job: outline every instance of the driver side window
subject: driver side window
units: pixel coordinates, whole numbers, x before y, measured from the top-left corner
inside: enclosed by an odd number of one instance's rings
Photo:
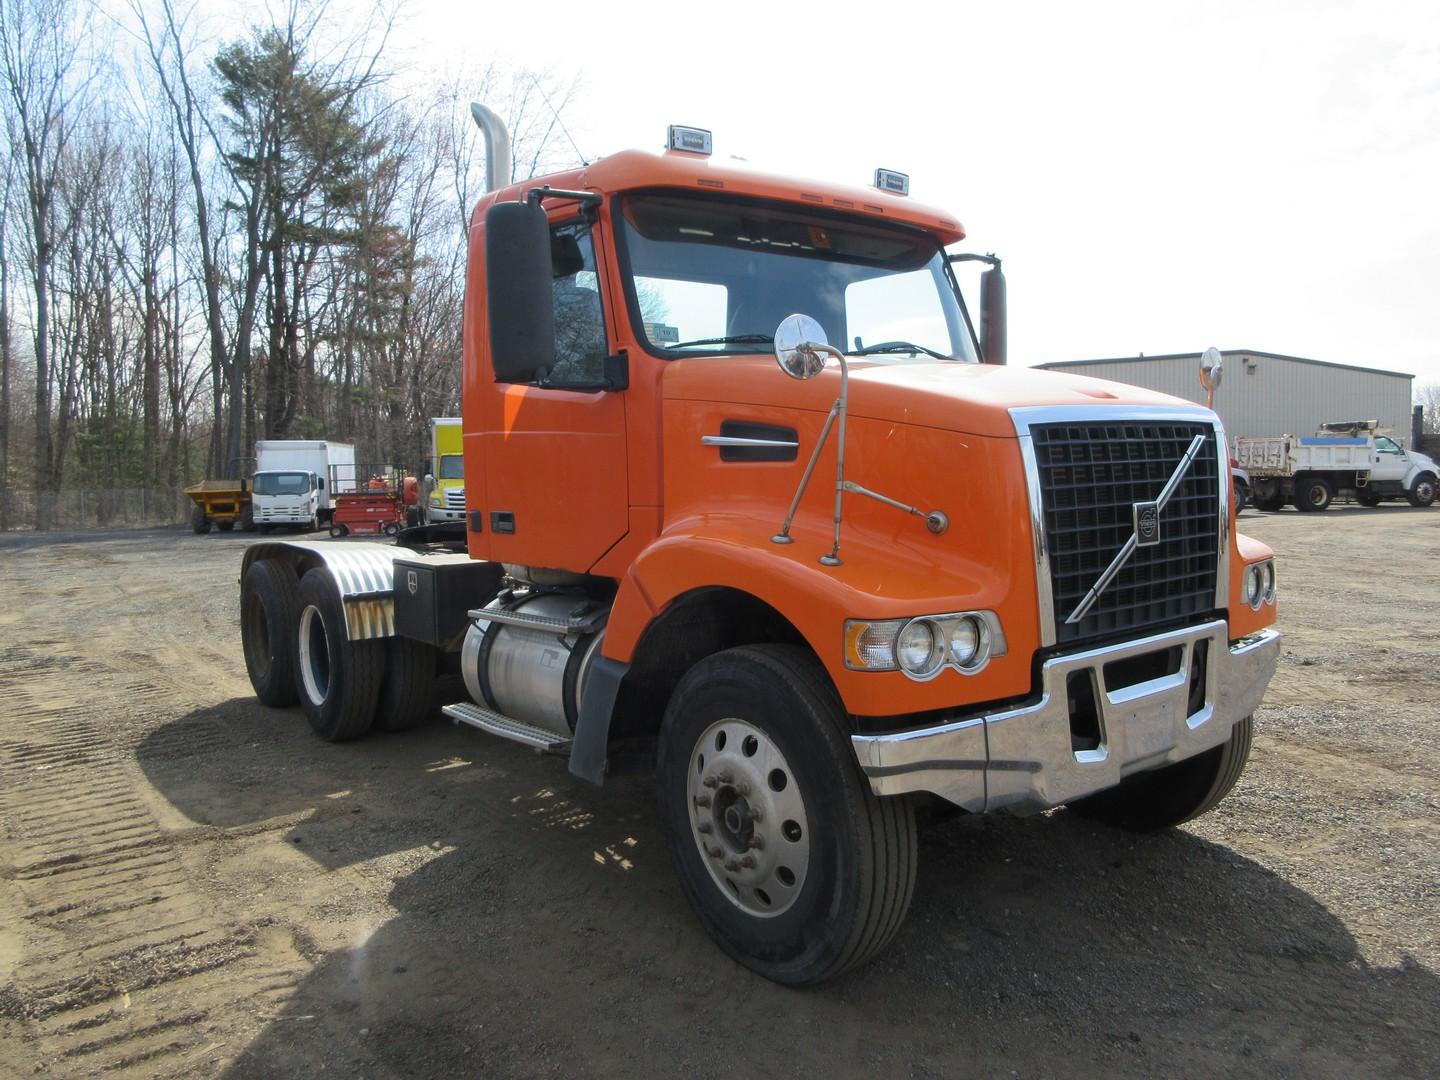
[[[605,357],[608,351],[601,300],[589,224],[575,221],[552,228],[551,241],[554,272],[555,359],[540,383],[552,387],[579,386],[593,387],[603,381]]]

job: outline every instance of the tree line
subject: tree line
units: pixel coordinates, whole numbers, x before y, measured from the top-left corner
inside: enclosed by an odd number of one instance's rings
[[[482,187],[483,141],[468,118],[468,100],[487,100],[505,116],[512,132],[516,178],[553,170],[576,160],[561,134],[575,88],[536,73],[485,65],[470,76],[403,92],[387,57],[389,24],[378,10],[363,25],[335,18],[325,1],[295,0],[265,8],[266,19],[223,41],[203,36],[192,0],[133,0],[111,13],[76,0],[0,0],[0,108],[7,151],[0,182],[0,529],[175,520],[181,486],[202,477],[239,477],[258,438],[326,438],[356,443],[358,458],[420,466],[430,417],[458,412],[466,226]]]

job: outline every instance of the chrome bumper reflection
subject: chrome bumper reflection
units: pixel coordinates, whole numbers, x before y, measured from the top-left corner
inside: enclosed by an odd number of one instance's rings
[[[1010,807],[1040,809],[1059,805],[1116,785],[1126,775],[1180,761],[1225,742],[1236,722],[1251,714],[1261,701],[1278,661],[1280,633],[1268,629],[1229,644],[1224,621],[1050,659],[1042,667],[1042,693],[1038,703],[931,728],[890,734],[851,736],[859,763],[877,796],[929,791],[974,812]],[[1096,749],[1073,749],[1066,680],[1073,672],[1093,671],[1099,708],[1100,740]],[[1182,651],[1176,672],[1109,692],[1105,688],[1103,665],[1179,646]],[[1189,716],[1191,661],[1196,644],[1209,641],[1204,704]]]

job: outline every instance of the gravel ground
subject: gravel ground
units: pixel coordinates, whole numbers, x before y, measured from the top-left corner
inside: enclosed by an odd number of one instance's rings
[[[1283,663],[1258,718],[1255,754],[1236,792],[1209,818],[1161,836],[1137,838],[1065,814],[954,819],[923,833],[916,901],[895,945],[870,967],[812,991],[784,990],[748,974],[714,949],[689,912],[668,866],[648,782],[620,779],[598,791],[570,778],[559,762],[445,723],[335,747],[312,738],[298,710],[266,710],[252,699],[238,646],[236,578],[244,537],[171,531],[0,539],[0,1070],[9,1076],[697,1076],[1434,1076],[1440,1056],[1440,700],[1434,570],[1440,511],[1390,506],[1313,515],[1245,513],[1240,525],[1279,552]]]

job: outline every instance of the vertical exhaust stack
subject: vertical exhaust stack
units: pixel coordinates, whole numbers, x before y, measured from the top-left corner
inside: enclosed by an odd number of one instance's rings
[[[491,109],[478,102],[471,102],[470,108],[473,119],[483,134],[486,147],[486,192],[493,192],[510,185],[512,161],[509,135],[504,123]]]

